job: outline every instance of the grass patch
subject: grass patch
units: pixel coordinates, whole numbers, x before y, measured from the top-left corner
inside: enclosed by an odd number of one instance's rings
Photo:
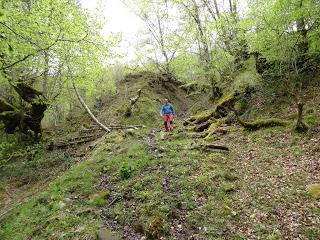
[[[74,165],[60,178],[52,182],[44,192],[35,196],[25,203],[13,210],[8,217],[1,222],[0,235],[0,239],[8,240],[21,239],[28,239],[32,236],[35,236],[31,239],[47,239],[54,238],[73,239],[77,238],[84,239],[94,239],[96,232],[101,225],[101,220],[97,211],[101,207],[105,205],[107,200],[111,193],[107,190],[97,192],[95,186],[99,181],[103,170],[106,165],[108,169],[119,169],[119,156],[111,157],[106,151],[102,151],[104,144],[87,161]],[[136,164],[143,166],[146,160],[136,161]],[[16,229],[20,229],[17,233]]]
[[[308,136],[299,136],[283,131],[283,127],[273,127],[252,132],[246,131],[233,132],[223,137],[223,141],[227,142],[231,150],[228,154],[217,152],[208,154],[195,150],[187,150],[191,143],[198,140],[191,139],[188,134],[167,133],[163,142],[159,134],[155,136],[158,146],[166,151],[159,156],[151,151],[143,140],[130,137],[119,140],[109,146],[117,136],[110,135],[87,161],[72,167],[64,176],[52,183],[46,191],[15,210],[2,224],[0,232],[1,239],[23,239],[33,235],[37,239],[46,239],[53,236],[65,239],[84,238],[91,239],[102,224],[97,210],[107,207],[102,216],[117,225],[118,229],[131,229],[156,239],[162,237],[184,239],[188,236],[194,235],[202,239],[248,239],[252,238],[271,239],[279,239],[297,234],[313,239],[320,231],[313,222],[318,213],[316,200],[307,194],[306,187],[315,176],[302,164],[316,151],[311,151],[315,146],[307,145]],[[292,219],[291,216],[303,216],[305,214],[311,217],[305,223],[296,218]],[[296,224],[298,222],[300,227],[293,232],[290,223]],[[18,234],[14,231],[18,228],[23,229]],[[281,223],[285,227],[281,229],[277,228]],[[128,151],[118,151],[126,147]],[[146,132],[142,129],[138,135]],[[115,199],[113,204],[109,205]]]

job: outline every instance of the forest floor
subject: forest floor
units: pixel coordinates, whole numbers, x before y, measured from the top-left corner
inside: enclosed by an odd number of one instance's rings
[[[35,196],[26,203],[16,208],[1,225],[0,232],[1,239],[95,239],[96,231],[103,228],[117,233],[119,237],[126,239],[142,239],[145,235],[150,239],[316,239],[320,234],[320,202],[308,194],[307,186],[320,181],[319,170],[320,162],[319,121],[313,131],[306,135],[293,134],[290,130],[278,127],[252,132],[241,130],[220,137],[216,142],[230,147],[230,152],[218,151],[209,153],[189,149],[199,140],[191,138],[193,134],[184,130],[178,126],[174,132],[164,133],[157,129],[146,129],[125,135],[116,133],[105,135],[102,143],[94,150],[86,156],[87,160],[73,166],[63,176],[52,182],[44,192]]]
[[[261,96],[255,104],[260,111],[251,112],[250,117],[267,116],[273,111],[291,121],[287,127],[275,127],[251,131],[246,131],[235,122],[231,123],[231,131],[209,140],[199,138],[197,134],[184,127],[182,117],[187,114],[183,111],[197,112],[208,107],[208,100],[196,96],[192,99],[184,95],[183,91],[167,84],[164,92],[143,78],[136,83],[137,75],[131,75],[127,82],[121,84],[124,96],[118,94],[105,101],[111,105],[102,107],[99,118],[107,121],[109,113],[111,120],[125,106],[127,97],[136,94],[137,89],[142,89],[144,94],[135,109],[133,116],[127,119],[120,119],[122,124],[136,124],[142,121],[147,127],[137,130],[130,130],[113,131],[90,143],[65,149],[49,151],[42,145],[31,148],[21,148],[17,151],[14,144],[8,147],[16,150],[14,155],[6,154],[6,161],[1,162],[0,207],[0,224],[0,240],[40,239],[97,239],[97,232],[107,235],[103,240],[126,239],[187,239],[271,239],[286,239],[317,240],[320,235],[320,212],[319,191],[312,195],[309,185],[320,183],[320,124],[319,99],[315,98],[317,91],[313,90],[307,103],[308,108],[305,115],[305,120],[312,128],[307,134],[297,134],[292,131],[295,115],[289,104],[279,99],[281,103],[261,103]],[[174,97],[174,101],[178,109],[184,109],[175,122],[176,127],[173,132],[163,132],[161,119],[157,110],[164,96],[170,95]],[[195,146],[210,143],[227,146],[231,151],[214,150],[207,152]],[[78,134],[76,124],[70,122],[69,133],[62,136],[66,139]],[[56,141],[60,132],[49,139]],[[126,89],[131,84],[135,87]]]

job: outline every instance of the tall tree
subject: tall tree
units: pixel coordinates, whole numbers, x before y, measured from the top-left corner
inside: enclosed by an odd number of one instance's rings
[[[12,132],[17,128],[27,135],[34,135],[37,139],[41,132],[41,122],[45,110],[52,105],[54,100],[66,90],[66,84],[70,83],[70,76],[66,67],[71,67],[74,76],[80,82],[84,80],[89,84],[96,77],[103,72],[105,58],[108,56],[111,43],[102,38],[100,34],[101,24],[80,7],[79,1],[73,0],[50,0],[32,1],[19,0],[15,1],[2,1],[0,13],[0,35],[2,40],[0,44],[1,58],[1,84],[5,84],[15,90],[16,96],[12,99],[10,111],[1,111],[1,119],[6,123],[6,118],[16,111],[22,111],[21,119],[14,126],[10,126],[10,131],[7,127],[8,132]],[[23,120],[31,118],[36,127]],[[40,101],[42,106],[37,106]]]
[[[276,77],[285,81],[287,85],[287,89],[291,89],[291,93],[295,100],[299,110],[299,115],[302,114],[303,98],[301,91],[307,82],[306,79],[310,78],[317,64],[314,60],[320,57],[319,51],[314,48],[319,45],[319,41],[316,36],[319,36],[320,24],[318,14],[320,10],[319,2],[312,0],[296,0],[292,1],[286,0],[271,0],[267,1],[260,1],[252,2],[249,26],[251,30],[247,32],[248,41],[252,52],[257,52],[257,58],[259,64],[263,58],[266,63],[264,69],[258,68],[266,77]],[[301,122],[302,117],[297,118]]]

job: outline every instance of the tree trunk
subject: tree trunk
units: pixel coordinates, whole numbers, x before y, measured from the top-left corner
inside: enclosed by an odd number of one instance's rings
[[[78,98],[78,99],[83,107],[90,116],[93,121],[100,127],[107,132],[110,132],[111,130],[99,121],[93,114],[87,105],[82,98],[77,89],[74,80],[73,83],[73,87]]]
[[[300,132],[307,132],[309,130],[309,126],[303,121],[303,108],[304,104],[300,102],[299,102],[297,106],[298,106],[298,114],[296,123],[295,127],[295,131]]]
[[[130,99],[128,105],[126,109],[125,114],[126,117],[130,117],[131,116],[133,107],[139,99],[141,95],[141,90],[140,88],[137,92],[137,96],[133,98]]]
[[[49,55],[47,51],[45,51],[44,54],[45,67],[44,71],[43,80],[43,85],[42,83],[43,88],[42,92],[44,97],[47,98],[48,96],[48,85],[49,69]]]
[[[307,57],[309,46],[308,38],[307,36],[308,32],[306,28],[306,21],[304,18],[300,18],[297,22],[297,31],[300,35],[301,36],[301,40],[298,46],[299,51],[299,55],[297,61],[297,67],[299,71],[299,73],[306,73],[308,69],[306,66],[306,64],[308,60],[308,55]],[[303,1],[301,0],[299,4],[298,8],[302,8],[303,4]]]
[[[0,120],[4,123],[5,127],[5,131],[10,134],[15,132],[18,128],[20,132],[30,137],[35,141],[39,141],[41,136],[42,131],[41,126],[41,122],[44,116],[44,112],[47,110],[47,105],[44,100],[42,93],[38,91],[30,86],[21,82],[16,83],[11,85],[19,95],[23,101],[29,104],[29,106],[23,106],[19,107],[13,106],[7,102],[3,99],[0,99]]]

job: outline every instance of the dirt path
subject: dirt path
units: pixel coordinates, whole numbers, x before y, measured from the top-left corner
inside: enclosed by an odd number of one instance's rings
[[[141,202],[134,197],[133,194],[135,181],[131,182],[132,186],[130,186],[120,193],[118,184],[119,182],[115,174],[111,175],[106,174],[98,185],[96,190],[102,190],[106,189],[115,194],[108,199],[105,207],[102,208],[100,214],[105,226],[113,231],[122,233],[122,239],[139,240],[144,239],[148,239],[149,229],[152,224],[152,219],[149,223],[141,222],[140,218],[138,215],[134,217],[128,217],[128,221],[122,222],[115,218],[113,211],[118,203],[130,212],[130,210],[135,209]],[[170,152],[161,146],[162,144],[157,139],[162,138],[157,134],[162,134],[161,129],[153,128],[141,138],[141,143],[147,146],[146,155],[151,155],[155,160],[155,164],[148,166],[141,171],[138,178],[142,179],[147,175],[158,173],[160,174],[165,172],[166,174],[163,179],[160,177],[162,191],[166,193],[169,198],[173,198],[179,201],[183,193],[172,188],[177,176],[171,174],[169,167],[166,163],[166,155]],[[172,239],[195,239],[195,231],[187,227],[186,218],[188,211],[184,205],[184,203],[178,205],[177,209],[169,213],[168,220],[168,230]],[[168,236],[161,236],[164,240],[169,239]]]
[[[165,152],[165,149],[160,146],[159,145],[156,138],[156,134],[159,133],[161,134],[161,130],[156,128],[150,129],[150,132],[143,137],[143,142],[147,144],[148,146],[148,153],[152,155],[161,156],[161,154]]]
[[[132,186],[123,192],[122,196],[114,196],[109,199],[105,207],[101,209],[100,215],[105,225],[106,226],[114,231],[123,233],[123,239],[138,240],[144,239],[145,235],[142,224],[138,220],[134,220],[133,223],[128,223],[124,225],[120,223],[112,217],[110,210],[117,202],[122,201],[127,208],[135,208],[135,203],[131,201],[132,195]],[[147,153],[155,157],[160,157],[164,152],[164,148],[160,147],[156,139],[156,134],[162,131],[156,128],[152,128],[142,139],[142,143],[148,146]],[[118,182],[114,180],[115,175],[109,176],[105,175],[100,182],[96,187],[98,190],[107,189],[112,192],[116,191],[116,186]],[[152,171],[149,168],[148,171]]]

